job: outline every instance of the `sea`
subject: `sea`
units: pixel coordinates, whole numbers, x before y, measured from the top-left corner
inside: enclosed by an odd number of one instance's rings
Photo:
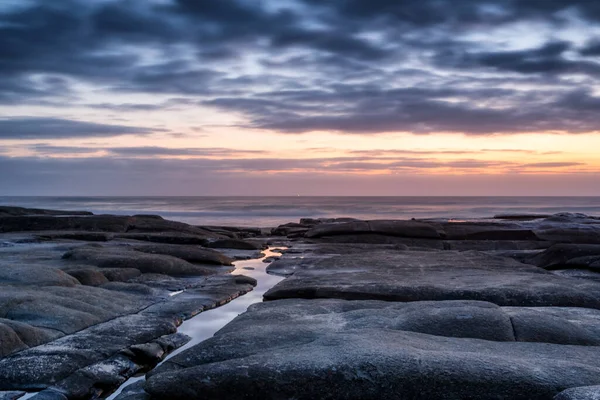
[[[302,197],[89,197],[2,197],[0,199],[0,205],[11,205],[32,208],[67,210],[84,210],[99,214],[131,215],[136,214],[157,214],[169,219],[196,225],[209,225],[255,227],[271,227],[290,222],[298,222],[300,218],[321,218],[348,217],[366,219],[453,218],[457,219],[488,218],[500,214],[522,213],[551,214],[562,212],[579,213],[600,217],[600,197]]]

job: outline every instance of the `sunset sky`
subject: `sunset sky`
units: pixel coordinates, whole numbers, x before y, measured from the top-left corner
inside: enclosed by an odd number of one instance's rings
[[[600,195],[600,1],[565,0],[1,0],[0,5],[0,195]]]

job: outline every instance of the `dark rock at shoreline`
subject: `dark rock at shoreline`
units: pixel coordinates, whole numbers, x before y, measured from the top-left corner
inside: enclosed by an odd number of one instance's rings
[[[85,211],[76,211],[54,210],[43,209],[27,208],[12,206],[0,206],[0,217],[9,216],[38,216],[42,215],[59,216],[86,216],[93,215],[93,213]]]
[[[437,239],[442,237],[437,227],[431,224],[415,221],[374,220],[372,221],[357,221],[316,225],[315,227],[306,232],[305,237],[310,238],[314,238],[326,236],[363,233],[370,233],[404,237]]]
[[[133,235],[138,234],[160,234],[169,233],[197,235],[207,238],[220,238],[221,236],[210,231],[183,223],[156,218],[152,216],[127,216],[105,215],[90,215],[78,216],[68,215],[64,216],[42,215],[21,215],[19,216],[0,216],[0,232],[49,231],[73,231],[108,232]]]
[[[233,239],[220,239],[207,243],[206,247],[212,248],[227,249],[250,250],[261,250],[267,247],[264,244],[241,240]]]
[[[585,268],[600,271],[600,245],[588,244],[556,244],[530,259],[531,263],[545,269],[570,269]]]
[[[523,264],[507,258],[490,256],[479,252],[463,252],[447,251],[433,252],[411,251],[374,251],[364,254],[338,255],[331,257],[305,257],[298,261],[298,267],[288,279],[279,283],[265,294],[265,299],[270,300],[289,298],[336,298],[354,300],[372,299],[392,301],[454,300],[482,300],[505,306],[555,306],[600,308],[600,284],[594,281],[565,279],[530,265]],[[281,260],[270,265],[269,271],[277,274]]]
[[[528,221],[547,218],[551,217],[551,214],[498,214],[493,217],[493,219],[505,220],[522,221]]]
[[[571,346],[537,343],[502,342],[461,337],[446,337],[403,330],[408,320],[395,317],[394,308],[415,307],[415,322],[426,320],[426,315],[417,314],[418,303],[405,305],[381,302],[350,302],[339,300],[286,300],[255,305],[208,340],[177,356],[153,371],[145,386],[152,399],[184,399],[195,398],[218,399],[253,398],[270,399],[288,398],[305,399],[323,398],[338,399],[384,398],[443,399],[475,398],[480,399],[549,399],[565,388],[600,383],[600,348],[596,346]],[[441,332],[434,322],[438,318],[457,321],[454,326],[461,327],[460,318],[471,313],[461,304],[455,315],[431,314],[431,327]],[[388,314],[387,318],[379,319],[378,309]],[[483,333],[487,329],[472,322]],[[510,340],[511,331],[507,325],[506,334]]]
[[[180,321],[225,303],[251,290],[257,281],[245,276],[224,274],[234,258],[255,256],[265,243],[289,246],[268,268],[269,272],[289,276],[264,295],[270,301],[253,306],[207,341],[179,354],[150,373],[148,381],[119,397],[140,400],[205,398],[298,399],[330,398],[499,399],[549,399],[575,392],[585,386],[600,385],[600,279],[596,280],[596,247],[588,245],[600,242],[600,219],[576,214],[558,214],[551,216],[508,216],[494,220],[452,220],[364,221],[349,219],[302,219],[299,224],[286,224],[274,229],[199,227],[165,220],[158,216],[31,215],[0,215],[0,230],[19,232],[0,236],[7,244],[0,252],[0,390],[44,389],[36,398],[84,399],[102,396],[141,369],[151,367],[187,339],[172,334]],[[197,245],[224,249],[218,252]],[[289,238],[265,237],[273,233]]]

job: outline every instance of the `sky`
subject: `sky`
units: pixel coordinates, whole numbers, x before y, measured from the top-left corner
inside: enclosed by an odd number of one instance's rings
[[[100,196],[233,195],[481,195],[600,196],[600,2],[583,0],[1,0],[0,5],[0,195]]]

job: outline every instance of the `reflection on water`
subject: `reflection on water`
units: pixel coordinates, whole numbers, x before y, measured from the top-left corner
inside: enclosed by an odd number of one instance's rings
[[[236,299],[225,305],[212,310],[206,311],[199,314],[193,318],[186,321],[178,328],[178,332],[183,333],[193,338],[189,343],[170,354],[165,361],[187,349],[211,337],[220,329],[240,314],[246,311],[249,306],[255,303],[262,301],[263,294],[277,283],[285,278],[267,274],[265,270],[268,264],[262,262],[262,258],[255,260],[247,260],[235,262],[236,269],[231,273],[250,276],[256,279],[258,283],[254,290]],[[114,399],[125,387],[145,378],[142,376],[130,379],[124,384],[113,394],[108,399]],[[265,257],[280,255],[269,250],[264,250]]]

